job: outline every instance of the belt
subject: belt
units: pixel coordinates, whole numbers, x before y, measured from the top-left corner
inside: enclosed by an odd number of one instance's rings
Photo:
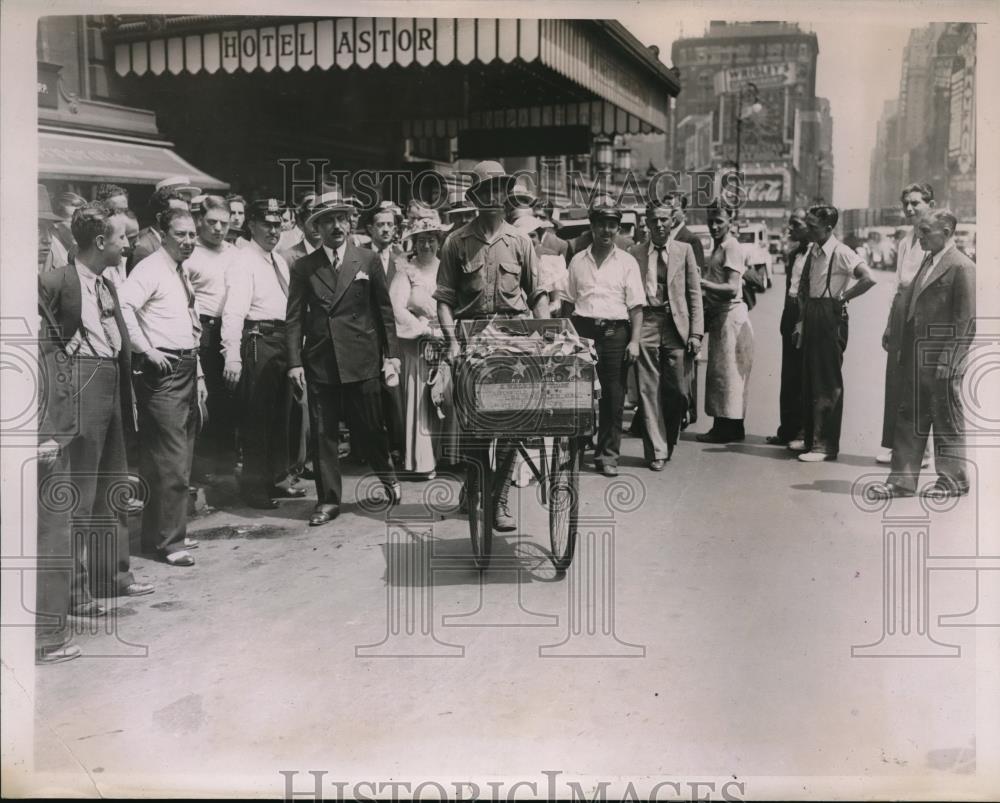
[[[630,321],[627,319],[613,319],[593,318],[577,315],[578,318],[592,322],[597,328],[608,328],[617,327],[621,325],[627,325]]]
[[[665,304],[659,305],[647,305],[643,307],[643,311],[660,312],[666,313],[670,312],[670,307],[668,302],[663,303]]]
[[[186,349],[176,349],[163,347],[155,349],[161,352],[181,357],[196,357],[200,350],[196,348]]]
[[[252,320],[246,319],[243,328],[245,332],[249,330],[255,330],[262,335],[268,335],[280,330],[283,331],[286,326],[286,322],[282,320]]]
[[[221,317],[216,316],[216,317],[205,315],[200,315],[199,318],[202,323],[206,325],[213,326],[217,324],[217,323],[221,324]]]
[[[104,362],[112,365],[116,364],[117,356],[101,356],[82,354],[73,354],[73,359],[77,360],[97,362]]]

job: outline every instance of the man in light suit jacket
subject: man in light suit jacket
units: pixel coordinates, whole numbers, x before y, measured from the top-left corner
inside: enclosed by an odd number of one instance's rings
[[[316,473],[318,502],[309,524],[317,527],[337,517],[342,499],[342,479],[338,456],[339,422],[343,416],[355,423],[371,469],[377,473],[391,504],[400,502],[401,490],[391,462],[382,413],[381,375],[384,359],[392,359],[398,372],[399,366],[394,317],[383,268],[374,252],[356,247],[350,240],[352,206],[337,190],[321,195],[309,219],[323,235],[323,247],[300,259],[291,271],[288,296],[286,334],[289,378],[300,391],[307,387],[314,450],[319,462]]]
[[[69,265],[40,275],[39,296],[58,324],[63,349],[73,360],[82,382],[79,394],[80,430],[68,449],[70,469],[79,499],[73,515],[86,531],[91,529],[90,521],[112,522],[109,540],[103,538],[75,547],[75,569],[72,612],[81,616],[100,616],[105,612],[92,596],[141,595],[153,592],[150,585],[136,582],[130,570],[128,529],[114,505],[114,486],[126,482],[125,429],[135,432],[136,424],[131,375],[131,347],[114,284],[101,276],[109,268],[119,265],[123,251],[128,247],[125,215],[112,215],[99,202],[80,207],[73,216],[72,231],[80,252]]]
[[[976,311],[975,288],[975,264],[956,248],[954,238],[957,219],[947,208],[928,211],[917,226],[921,248],[927,253],[902,302],[905,315],[900,352],[900,374],[899,405],[892,446],[892,468],[887,483],[876,488],[876,492],[888,496],[911,496],[916,489],[929,432],[933,428],[937,481],[925,492],[938,496],[961,496],[968,493],[970,483],[965,458],[964,420],[961,393],[965,358],[973,332]]]
[[[645,211],[650,240],[632,247],[629,252],[638,262],[646,294],[638,364],[638,382],[643,429],[644,456],[652,470],[660,472],[671,457],[679,436],[681,421],[688,407],[690,369],[688,365],[698,353],[704,332],[703,306],[699,266],[691,246],[676,239],[677,226],[670,206],[650,204]]]

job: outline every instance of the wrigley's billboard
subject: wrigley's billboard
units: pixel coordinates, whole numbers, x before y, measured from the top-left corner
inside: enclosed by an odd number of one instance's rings
[[[716,94],[738,91],[749,84],[754,84],[760,89],[787,86],[793,85],[796,81],[796,62],[789,62],[753,64],[745,66],[728,68],[717,72],[715,78],[715,90]]]

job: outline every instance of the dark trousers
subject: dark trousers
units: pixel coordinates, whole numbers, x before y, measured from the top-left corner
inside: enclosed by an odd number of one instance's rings
[[[402,382],[401,377],[401,384],[393,388],[387,387],[381,383],[382,407],[390,451],[403,455],[405,451],[405,440],[404,417],[405,402],[403,397]]]
[[[314,465],[318,504],[340,505],[343,497],[343,489],[338,450],[340,436],[339,423],[345,417],[353,433],[357,434],[357,440],[352,439],[352,449],[360,449],[370,467],[385,484],[396,480],[389,453],[389,443],[385,428],[382,407],[381,383],[378,377],[358,382],[337,385],[308,383],[308,397],[314,453],[319,465]]]
[[[36,569],[35,636],[36,650],[61,647],[71,640],[71,632],[68,621],[73,573],[72,542],[69,514],[66,508],[63,485],[69,475],[69,460],[65,450],[49,465],[38,464],[37,475],[38,493],[37,516],[37,565]]]
[[[617,465],[620,452],[626,383],[627,379],[626,347],[630,337],[630,327],[627,321],[610,323],[598,327],[595,320],[574,315],[572,320],[580,336],[594,340],[597,354],[597,374],[601,386],[597,446],[595,453],[595,462],[600,465]]]
[[[802,352],[795,344],[794,328],[799,318],[799,304],[796,298],[787,295],[779,326],[782,344],[782,356],[779,401],[779,410],[780,420],[777,434],[782,440],[791,441],[802,437],[802,391],[803,387]]]
[[[848,338],[848,321],[842,303],[832,298],[809,298],[803,309],[802,361],[803,379],[803,426],[806,449],[833,455],[838,454],[843,410],[843,387],[842,364]]]
[[[642,331],[640,337],[640,353],[637,368],[637,382],[641,403],[637,415],[641,415],[645,460],[667,459],[678,441],[682,419],[688,408],[688,361],[685,346],[669,313],[648,306],[644,310]]]
[[[197,423],[196,358],[193,353],[177,358],[172,374],[162,377],[158,375],[156,367],[147,362],[143,367],[142,376],[135,383],[139,416],[140,454],[140,474],[148,486],[148,495],[142,521],[142,544],[145,551],[176,552],[184,549],[183,542],[186,535],[188,500],[188,485],[192,462]]]
[[[242,408],[240,423],[240,438],[243,454],[242,492],[246,495],[266,495],[279,483],[288,479],[292,465],[297,459],[299,443],[298,428],[301,424],[301,405],[294,397],[287,375],[288,366],[283,327],[278,327],[265,334],[251,334],[252,330],[245,331],[241,345],[242,369],[239,392]]]
[[[933,345],[934,356],[922,354],[911,326],[907,326],[902,337],[899,366],[900,382],[894,436],[891,446],[893,453],[889,482],[912,491],[916,489],[929,435],[932,427],[935,447],[935,465],[939,478],[957,489],[966,490],[970,487],[965,457],[964,418],[960,375],[942,379],[936,378],[936,358],[940,352],[940,344]]]
[[[905,320],[904,292],[898,290],[893,299],[888,322],[889,337],[888,342],[884,391],[883,423],[881,441],[881,446],[886,449],[891,449],[895,434],[897,411],[900,403],[899,390],[902,379],[900,366],[903,331]]]
[[[195,451],[195,466],[198,473],[231,474],[236,463],[236,407],[232,393],[227,389],[223,376],[224,362],[221,339],[221,318],[201,317],[202,329],[199,353],[207,394],[208,420],[197,437]]]
[[[81,384],[79,399],[80,431],[68,447],[70,468],[78,500],[73,516],[74,546],[74,578],[72,590],[73,605],[89,602],[93,596],[113,596],[135,580],[130,571],[129,538],[127,525],[120,512],[114,509],[115,488],[122,488],[128,480],[121,406],[119,365],[113,360],[82,357],[77,359]]]

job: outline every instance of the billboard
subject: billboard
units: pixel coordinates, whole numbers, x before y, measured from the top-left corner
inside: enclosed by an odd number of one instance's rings
[[[737,92],[752,83],[759,89],[779,88],[794,85],[797,79],[796,63],[791,61],[776,63],[762,63],[724,69],[716,73],[714,84],[716,94]]]

